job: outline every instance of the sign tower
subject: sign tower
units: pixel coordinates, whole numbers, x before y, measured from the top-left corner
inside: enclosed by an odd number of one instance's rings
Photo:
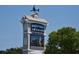
[[[32,11],[31,9],[32,14],[29,16],[23,16],[21,20],[21,22],[23,26],[23,53],[26,54],[39,54],[44,52],[45,41],[45,37],[46,33],[45,35],[46,29],[46,27],[48,22],[44,19],[40,18],[38,13],[39,11],[39,9],[36,9],[34,5]]]

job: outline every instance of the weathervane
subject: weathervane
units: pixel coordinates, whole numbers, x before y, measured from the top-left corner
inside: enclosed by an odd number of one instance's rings
[[[39,9],[37,9],[36,10],[35,5],[33,5],[33,9],[30,11],[34,11],[34,12],[38,11],[39,13]]]
[[[37,9],[36,10],[35,5],[33,5],[33,9],[31,10],[32,12],[32,17],[38,17],[38,13],[36,12],[39,12],[39,9]]]

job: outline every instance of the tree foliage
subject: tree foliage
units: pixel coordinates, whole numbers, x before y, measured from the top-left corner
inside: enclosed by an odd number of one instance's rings
[[[0,53],[1,54],[22,54],[22,49],[20,48],[9,48],[11,49],[6,49],[6,51],[1,50]]]
[[[63,28],[62,28],[56,31],[50,33],[49,35],[48,44],[47,42],[45,53],[48,54],[70,54],[79,53],[79,32],[75,30],[77,29],[70,27],[65,27]]]

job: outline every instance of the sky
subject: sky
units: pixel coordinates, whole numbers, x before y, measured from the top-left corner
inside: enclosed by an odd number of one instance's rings
[[[27,15],[31,15],[31,11],[30,10],[32,9],[32,5],[0,5],[0,50],[4,50],[10,48],[22,47],[23,43],[23,32],[22,25],[20,21],[22,17],[22,16]],[[39,17],[42,18],[46,19],[48,22],[46,33],[47,33],[46,38],[47,36],[46,41],[48,38],[48,34],[53,31],[55,31],[63,27],[72,27],[77,29],[78,32],[79,30],[79,6],[74,5],[70,6],[66,5],[67,6],[63,5],[38,5],[35,7],[40,9],[39,13]]]

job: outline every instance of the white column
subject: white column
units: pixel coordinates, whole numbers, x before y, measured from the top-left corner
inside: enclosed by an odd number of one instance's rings
[[[31,26],[30,28],[30,23],[28,23],[28,50],[30,50],[30,35],[31,31],[30,33]]]
[[[46,30],[44,30],[44,51],[46,48]]]
[[[27,24],[25,22],[23,25],[23,54],[27,54],[28,52],[27,47],[28,49],[28,44],[27,40],[28,42],[27,31]]]

